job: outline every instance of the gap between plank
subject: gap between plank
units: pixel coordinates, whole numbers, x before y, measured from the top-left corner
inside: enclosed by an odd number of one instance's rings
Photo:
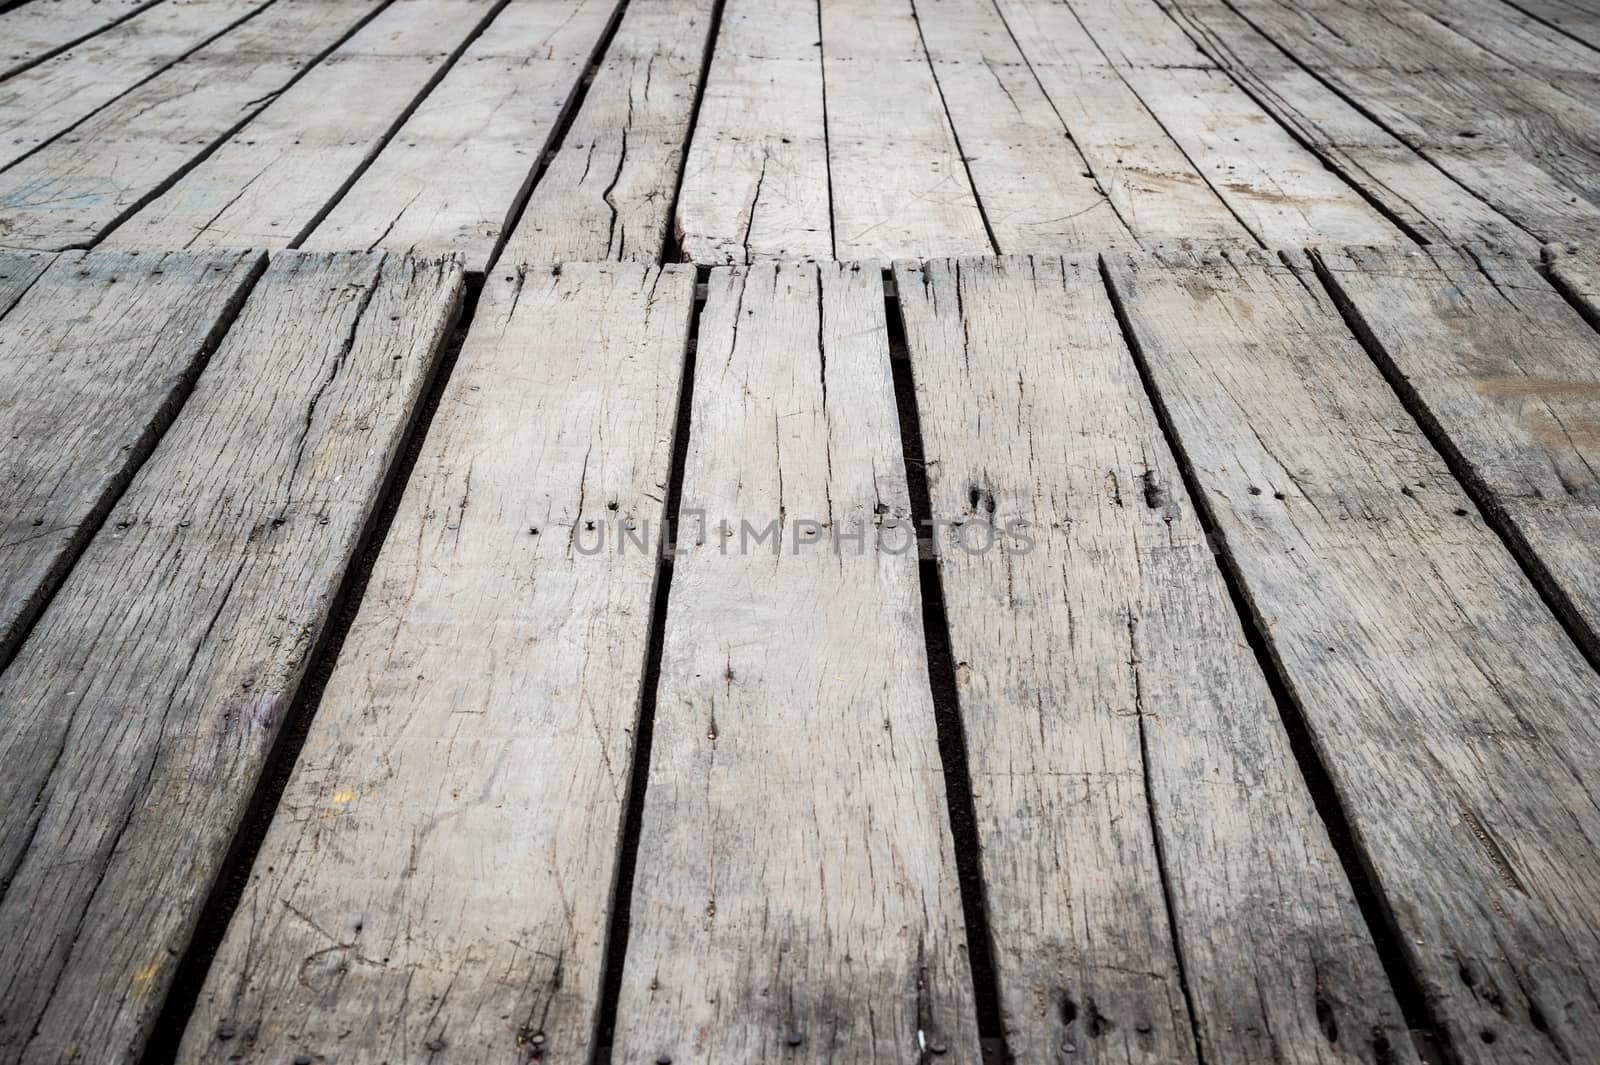
[[[918,34],[919,43],[931,77],[935,86],[952,140],[966,176],[991,249],[994,254],[999,254],[1001,250],[972,174],[969,158],[962,146],[960,135],[949,109],[933,58],[927,44],[915,0],[909,0],[909,9]],[[823,119],[826,126],[826,111]]]
[[[130,94],[189,58],[199,51],[276,5],[280,0],[268,0],[261,6],[233,21],[132,84],[116,96],[99,105],[64,128],[50,135],[20,155],[0,167],[0,173],[16,166],[52,144],[101,112],[117,103]]]
[[[936,558],[920,557],[918,564],[923,626],[938,745],[966,933],[979,1035],[986,1063],[997,1065],[1013,1060],[1005,1045],[998,982],[984,890],[980,841],[941,576]],[[925,451],[904,324],[889,272],[884,271],[888,282],[884,298],[891,368],[910,503],[920,548],[931,527],[932,510],[925,465]]]
[[[247,886],[253,866],[302,749],[347,636],[361,606],[371,576],[472,323],[482,286],[482,278],[468,275],[454,325],[419,404],[411,414],[400,451],[379,492],[377,505],[360,540],[360,549],[346,571],[329,610],[328,620],[309,656],[305,677],[286,715],[233,840],[199,916],[193,934],[178,961],[172,985],[152,1028],[139,1065],[168,1065],[173,1062],[213,960]]]
[[[1476,473],[1362,317],[1332,277],[1321,256],[1314,252],[1308,255],[1319,280],[1349,330],[1384,377],[1387,383],[1479,510],[1487,526],[1499,537],[1530,583],[1591,667],[1600,673],[1600,637],[1585,624],[1573,602],[1496,499],[1493,492]],[[1482,266],[1471,248],[1462,249],[1481,271]],[[1570,295],[1556,282],[1553,287],[1571,302]]]
[[[714,0],[710,18],[711,22],[702,58],[700,73],[690,114],[683,148],[678,161],[678,172],[673,189],[673,198],[666,215],[666,233],[662,242],[661,263],[686,262],[681,243],[677,214],[682,185],[698,122],[707,81],[720,32],[726,0]]]
[[[560,147],[565,141],[617,32],[631,0],[621,0],[615,5],[608,22],[598,39],[573,90],[569,92],[566,100],[527,179],[513,200],[504,223],[488,258],[485,273],[494,270],[511,235],[520,223],[534,189],[543,178]]]
[[[38,65],[113,27],[122,23],[155,6],[164,0],[151,0],[118,18],[89,32],[46,51],[34,58],[0,76],[0,83]],[[0,2],[0,13],[5,13],[21,6],[31,0],[10,0],[10,2]]]
[[[396,0],[385,0],[314,56],[279,88],[259,99],[259,106],[245,114],[239,121],[224,131],[198,154],[138,198],[91,239],[74,248],[93,249],[146,206],[164,194],[209,158],[277,99],[313,70],[318,68],[323,61],[392,5]]]
[[[1171,0],[1164,0],[1159,6],[1163,14],[1201,53],[1217,64],[1217,68],[1292,140],[1408,238],[1417,244],[1425,246],[1431,242],[1405,220],[1387,206],[1361,182],[1355,180],[1340,166],[1325,155],[1307,138],[1302,136],[1269,105],[1263,94],[1259,95],[1234,73],[1233,64],[1224,65],[1217,55],[1213,55],[1200,38],[1174,16],[1168,6]],[[1219,37],[1212,45],[1219,52],[1229,51]]]
[[[1220,0],[1225,7],[1309,76],[1334,96],[1431,166],[1453,184],[1537,241],[1543,242],[1553,238],[1533,231],[1475,189],[1463,183],[1436,161],[1425,151],[1384,122],[1370,109],[1341,90],[1324,75],[1303,61],[1236,6],[1233,0]]]
[[[1415,973],[1410,969],[1399,943],[1400,934],[1387,900],[1378,890],[1378,878],[1364,851],[1359,847],[1300,706],[1290,692],[1272,648],[1263,635],[1263,622],[1244,589],[1243,579],[1228,547],[1216,534],[1214,515],[1154,381],[1124,304],[1101,258],[1099,270],[1121,333],[1166,442],[1180,472],[1193,507],[1217,559],[1218,567],[1244,634],[1270,690],[1305,785],[1346,875],[1418,1054],[1424,1064],[1444,1061],[1438,1023],[1431,1013]],[[1168,880],[1164,861],[1160,867],[1164,890]],[[1380,1063],[1385,1060],[1383,1048],[1373,1047]]]
[[[627,789],[620,830],[620,844],[608,920],[596,1030],[590,1055],[591,1065],[609,1065],[631,923],[631,899],[641,837],[667,620],[675,553],[664,545],[676,544],[676,532],[687,463],[694,376],[701,321],[706,299],[703,290],[710,268],[698,266],[693,309],[685,351],[673,436],[667,495],[664,506],[663,539],[652,600],[647,651]]]
[[[511,0],[495,0],[490,11],[449,54],[444,61],[387,129],[377,143],[347,177],[333,195],[299,232],[287,246],[290,250],[298,248],[328,216],[384,151],[422,103],[449,73],[465,53],[487,30]]]
[[[99,533],[106,519],[186,404],[206,367],[235,321],[248,297],[267,267],[267,257],[263,254],[258,259],[247,278],[223,307],[212,330],[203,341],[192,369],[181,375],[174,389],[128,451],[131,459],[108,485],[100,503],[87,514],[72,537],[67,557],[42,593],[29,616],[21,619],[10,655],[0,655],[0,673],[6,669],[26,644],[35,626],[69,576],[78,559]],[[28,287],[12,306],[10,313],[49,271],[48,266]]]
[[[1554,32],[1558,33],[1585,47],[1593,50],[1600,51],[1595,45],[1551,20],[1513,0],[1504,0],[1507,6],[1519,12],[1535,22]]]

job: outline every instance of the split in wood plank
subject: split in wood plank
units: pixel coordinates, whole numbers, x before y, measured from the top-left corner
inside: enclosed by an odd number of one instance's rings
[[[258,283],[181,412],[83,553],[0,681],[0,1002],[0,1062],[56,1061],[88,1053],[102,1062],[137,1062],[285,716],[293,706],[347,566],[360,547],[454,315],[463,288],[460,266],[359,254],[331,256],[279,255]]]
[[[1595,659],[1600,662],[1600,337],[1530,263],[1478,249],[1429,248],[1319,250],[1315,260],[1331,291],[1394,385],[1561,611]]]
[[[1600,680],[1342,321],[1315,276],[1256,252],[1201,256],[1173,252],[1158,256],[1108,255],[1108,273],[1150,383],[1253,615],[1306,726],[1397,931],[1396,938],[1453,1058],[1464,1063],[1587,1061],[1600,1056],[1600,1014],[1593,989],[1600,966],[1600,782],[1586,753],[1600,744]]]
[[[415,104],[443,77],[467,42],[497,13],[507,0],[396,0],[184,177],[109,236],[104,245],[129,249],[239,247],[287,248],[299,243],[387,141]]]
[[[265,261],[258,253],[196,258],[173,254],[73,253],[59,256],[0,254],[0,284],[8,294],[22,282],[27,294],[17,302],[0,293],[0,423],[10,428],[0,447],[0,644],[0,668],[8,662],[25,632],[169,422]]]
[[[608,921],[642,693],[658,556],[655,544],[593,550],[597,526],[658,536],[664,514],[679,390],[693,306],[693,269],[623,264],[499,269],[491,276],[331,679],[185,1036],[180,1061],[212,1061],[234,1054],[274,1064],[301,1054],[367,1063],[428,1060],[442,1049],[464,1061],[591,1060]]]
[[[30,157],[0,173],[0,246],[56,250],[93,243],[162,191],[198,159],[247,122],[382,6],[382,0],[277,0],[265,11],[106,107]]]
[[[460,254],[469,273],[484,273],[527,194],[537,166],[574,97],[592,55],[619,9],[618,0],[544,0],[513,4],[501,12],[399,130],[379,156],[302,246],[310,250],[381,249],[424,255]]]
[[[708,50],[713,42],[715,0],[629,0],[614,38],[563,143],[533,191],[502,255],[507,263],[615,260],[657,262],[667,244],[671,208]]]
[[[613,1052],[617,1060],[752,1061],[797,1054],[809,1061],[978,1061],[976,1015],[924,640],[915,543],[890,364],[881,271],[864,265],[762,263],[713,272],[700,325],[678,544],[665,630],[661,673]]]

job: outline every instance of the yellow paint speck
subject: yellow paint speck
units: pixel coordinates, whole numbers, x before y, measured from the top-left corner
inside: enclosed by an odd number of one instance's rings
[[[353,791],[347,790],[339,790],[334,793],[332,797],[332,801],[337,804],[346,804],[352,801],[354,797]]]

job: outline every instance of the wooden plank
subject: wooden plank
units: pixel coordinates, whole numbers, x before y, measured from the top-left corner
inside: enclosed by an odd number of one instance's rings
[[[488,284],[344,648],[187,1031],[179,1060],[209,1061],[234,1053],[269,1063],[299,1056],[369,1062],[418,1060],[443,1051],[464,1061],[590,1060],[596,1023],[609,908],[642,689],[657,559],[654,547],[594,550],[587,522],[633,521],[647,540],[660,532],[693,293],[693,270],[681,266],[571,265],[496,272]]]
[[[707,49],[711,48],[714,0],[629,0],[620,25],[571,128],[531,196],[502,254],[509,263],[616,260],[654,262],[662,257],[672,203]]]
[[[37,253],[0,251],[0,318],[4,317],[53,262],[53,257]]]
[[[1504,67],[1534,75],[1592,105],[1600,100],[1600,52],[1543,23],[1502,0],[1405,0],[1405,8],[1416,8],[1416,13],[1401,9],[1407,21],[1418,20],[1424,29],[1443,36],[1458,35],[1494,56]]]
[[[1384,242],[1404,239],[1399,231],[1265,113],[1233,80],[1213,66],[1153,0],[1101,0],[1072,8],[1114,69],[1120,74],[1239,219],[1266,245],[1297,247],[1318,240],[1345,242]]]
[[[1135,242],[1104,189],[1099,186],[1060,115],[1042,89],[992,0],[942,0],[917,6],[918,23],[975,188],[1000,251],[1015,252],[1134,246]]]
[[[1590,651],[1600,657],[1600,362],[1600,337],[1528,261],[1472,249],[1385,249],[1319,250],[1316,261],[1327,283],[1402,394],[1509,539],[1513,548],[1574,624]]]
[[[0,245],[54,250],[90,243],[148,201],[214,145],[248,121],[379,7],[383,0],[277,0],[262,13],[111,104],[33,155],[0,174]]]
[[[1600,111],[1531,76],[1507,69],[1493,55],[1455,35],[1446,39],[1416,21],[1398,21],[1383,7],[1365,4],[1286,5],[1276,0],[1234,0],[1231,6],[1324,81],[1466,187],[1541,240],[1569,239],[1594,233],[1600,226],[1600,147],[1589,132],[1600,126]]]
[[[1513,6],[1544,23],[1559,29],[1573,38],[1594,48],[1600,48],[1600,8],[1575,0],[1508,0]]]
[[[302,246],[313,250],[384,249],[415,254],[460,254],[469,272],[484,272],[528,191],[536,165],[547,148],[618,5],[617,0],[536,0],[506,7],[421,104],[367,170]]]
[[[1164,10],[1193,38],[1209,59],[1218,64],[1284,127],[1347,180],[1352,182],[1413,233],[1432,243],[1487,241],[1528,254],[1539,241],[1325,85],[1225,4],[1206,0],[1162,0]]]
[[[291,247],[304,238],[361,167],[379,151],[408,111],[449,69],[459,49],[493,16],[505,0],[397,0],[270,104],[245,127],[169,189],[109,236],[104,245],[126,248]]]
[[[0,1055],[7,1061],[137,1061],[284,717],[296,698],[345,569],[359,547],[460,300],[461,272],[455,264],[402,262],[377,255],[317,256],[286,254],[273,261],[173,424],[96,535],[0,681],[7,726],[0,735],[0,1004]]]
[[[136,255],[110,252],[24,259],[18,256],[0,257],[0,275],[38,278],[18,305],[5,314],[8,298],[0,299],[0,421],[11,429],[0,449],[0,666],[9,661],[22,637],[169,422],[263,264],[261,256],[244,253],[200,259],[176,255]]]
[[[0,13],[0,78],[5,78],[39,63],[117,22],[156,4],[162,0],[32,0]]]
[[[850,0],[819,0],[827,111],[835,255],[842,259],[858,259],[980,254],[994,250],[918,29],[914,0],[893,0],[865,6]]]
[[[1397,940],[1455,1061],[1491,1063],[1593,1060],[1600,1051],[1600,1018],[1592,979],[1600,952],[1600,900],[1591,888],[1600,876],[1600,794],[1591,761],[1576,755],[1600,743],[1600,725],[1589,710],[1600,701],[1600,681],[1353,337],[1314,277],[1255,252],[1220,256],[1108,257],[1108,272],[1144,367],[1254,617],[1296,703],[1398,931]]]
[[[724,8],[680,192],[675,223],[686,259],[703,264],[744,263],[762,259],[827,259],[833,255],[830,179],[817,3],[786,0],[730,0]]]
[[[902,265],[896,272],[921,420],[933,516],[963,525],[936,539],[974,795],[1007,1049],[1019,1061],[1056,1061],[1071,1047],[1086,1060],[1177,1063],[1202,1059],[1215,1062],[1415,1061],[1409,1037],[1356,903],[1294,758],[1271,693],[1248,644],[1201,526],[1122,339],[1095,260],[1034,257]]]
[[[0,83],[0,169],[26,155],[219,34],[260,10],[269,0],[176,0],[154,7],[112,27],[55,58]]]
[[[1600,254],[1591,246],[1569,244],[1546,246],[1543,255],[1551,278],[1570,299],[1581,308],[1590,323],[1600,322]]]
[[[817,1061],[979,1061],[976,1018],[922,630],[919,583],[890,366],[880,272],[841,264],[767,264],[713,271],[699,334],[678,550],[666,623],[649,780],[643,810],[627,951],[613,1045],[614,1061],[772,1061],[793,1053]],[[885,520],[901,522],[893,554],[873,542]],[[745,538],[745,521],[754,532],[772,528],[768,545]]]
[[[1202,244],[1250,240],[1250,235],[1123,78],[1116,72],[1067,4],[1052,0],[997,0],[996,6],[1054,109],[1060,114],[1096,180],[1136,238],[1145,244],[1192,241]]]

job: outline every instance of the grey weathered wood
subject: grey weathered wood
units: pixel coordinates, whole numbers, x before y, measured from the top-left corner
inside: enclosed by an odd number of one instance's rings
[[[704,263],[744,263],[764,258],[825,260],[833,255],[830,182],[817,0],[729,0],[724,7],[691,147],[686,158],[675,223],[686,260]]]
[[[1195,1035],[1207,1062],[1414,1062],[1407,1032],[1358,908],[1297,765],[1269,688],[1245,639],[1214,557],[1119,331],[1095,260],[1036,257],[935,262],[896,268],[925,449],[932,516],[963,525],[935,536],[982,850],[986,911],[994,944],[1007,1049],[1020,1061],[1054,1061],[1069,1043],[1087,1061],[1195,1061]]]
[[[1543,253],[1551,279],[1583,312],[1591,323],[1600,322],[1600,255],[1593,245],[1548,245]]]
[[[509,263],[600,260],[657,262],[666,243],[670,211],[707,50],[711,47],[713,0],[629,0],[621,22],[569,131],[528,201],[520,221],[502,252]]]
[[[997,0],[996,5],[1040,84],[1064,122],[1100,187],[1106,191],[1118,214],[1141,242],[1193,241],[1205,244],[1250,238],[1249,232],[1227,207],[1078,21],[1073,8],[1060,0]]]
[[[1513,6],[1548,25],[1555,27],[1593,48],[1600,48],[1600,9],[1582,0],[1507,0]]]
[[[46,62],[0,82],[0,169],[24,156],[196,48],[262,8],[270,0],[173,0],[137,14]]]
[[[1394,382],[1512,544],[1597,657],[1600,650],[1600,337],[1528,261],[1470,247],[1464,252],[1438,248],[1321,250],[1316,260],[1329,285]]]
[[[1233,0],[1230,6],[1397,137],[1540,240],[1586,237],[1600,229],[1600,145],[1591,132],[1600,125],[1600,110],[1553,87],[1537,76],[1511,68],[1468,40],[1367,0],[1291,4],[1278,0]]]
[[[1492,1063],[1593,1060],[1600,1052],[1594,976],[1600,953],[1600,781],[1586,753],[1600,741],[1600,681],[1337,314],[1317,279],[1253,251],[1216,256],[1108,257],[1108,271],[1145,368],[1257,625],[1271,650],[1397,929],[1398,944],[1456,1061]]]
[[[919,34],[913,0],[888,0],[868,5],[849,0],[820,0],[822,45],[826,94],[835,255],[843,259],[891,258],[898,256],[981,254],[994,251],[936,80]]]
[[[610,903],[641,695],[658,558],[654,546],[596,551],[587,523],[633,522],[646,538],[660,533],[693,294],[692,269],[627,264],[498,270],[491,276],[344,648],[187,1031],[180,1060],[288,1062],[298,1055],[353,1062],[591,1061]]]
[[[921,622],[921,597],[889,359],[880,271],[862,266],[769,263],[713,271],[699,332],[690,434],[653,737],[613,1052],[616,1061],[929,1061],[979,1061],[976,1019]],[[875,538],[886,521],[900,524],[887,543],[901,553],[880,550]],[[757,545],[745,536],[743,521],[780,539]]]
[[[0,666],[9,661],[19,640],[168,423],[263,263],[259,255],[245,253],[207,258],[105,252],[45,257],[0,256],[0,273],[16,281],[38,276],[22,301],[5,314],[9,299],[0,293],[0,421],[9,431],[0,436]]]
[[[190,172],[111,234],[105,246],[128,248],[288,247],[300,242],[364,164],[379,152],[410,107],[442,77],[471,36],[494,15],[504,0],[396,0]]]
[[[358,549],[460,299],[462,271],[454,264],[404,262],[379,255],[319,256],[279,256],[259,282],[185,406],[86,549],[0,681],[0,1059],[7,1062],[61,1060],[136,1062],[286,714],[294,703],[347,565]]]
[[[1402,239],[1399,231],[1275,122],[1226,74],[1216,69],[1153,0],[1101,0],[1072,8],[1111,65],[1162,125],[1219,196],[1260,241],[1268,245],[1298,247],[1314,240],[1377,242]]]
[[[137,209],[197,158],[268,105],[285,86],[311,66],[381,5],[382,0],[277,0],[263,12],[107,106],[25,160],[0,173],[0,246],[57,249],[89,243]]]
[[[992,0],[925,0],[915,6],[917,22],[977,194],[1001,252],[1129,247],[1136,243],[1105,190],[1100,187],[1061,116],[1040,85]]]
[[[1282,51],[1226,3],[1215,0],[1161,0],[1164,10],[1186,30],[1208,57],[1235,79],[1271,115],[1331,166],[1416,234],[1434,243],[1485,240],[1528,253],[1538,244],[1537,240],[1327,86]]]
[[[30,0],[28,2],[0,13],[0,63],[0,79],[35,65],[115,23],[157,3],[162,0]]]
[[[534,170],[568,108],[592,54],[617,9],[617,0],[535,0],[513,4],[500,13],[393,137],[383,151],[302,246],[310,250],[381,249],[417,254],[459,254],[469,272],[483,273],[532,182]]]
[[[40,253],[0,251],[0,317],[4,316],[27,292],[53,261],[54,257]]]

